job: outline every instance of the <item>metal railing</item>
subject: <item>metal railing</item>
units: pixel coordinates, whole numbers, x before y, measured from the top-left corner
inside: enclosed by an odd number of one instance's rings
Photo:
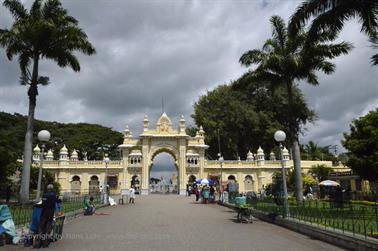
[[[369,237],[378,238],[378,205],[363,205],[348,203],[341,201],[325,201],[309,200],[299,204],[293,201],[290,202],[288,219],[297,221],[312,225],[339,233],[365,238],[365,239]],[[263,199],[249,198],[247,196],[247,204],[251,204],[253,209],[267,214],[278,216],[283,216],[284,214],[283,200],[280,198],[267,198]]]
[[[30,224],[32,219],[32,215],[33,209],[34,204],[28,204],[24,205],[16,204],[10,204],[9,206],[12,216],[12,218],[16,226],[18,227]],[[76,196],[72,197],[63,197],[61,205],[61,209],[65,214],[69,213],[80,214],[83,210],[83,206],[84,196]],[[93,195],[95,205],[102,205],[103,201],[101,198],[101,195]]]

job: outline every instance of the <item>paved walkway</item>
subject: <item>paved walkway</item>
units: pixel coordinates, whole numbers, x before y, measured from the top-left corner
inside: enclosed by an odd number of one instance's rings
[[[67,251],[86,250],[90,251],[105,250],[138,250],[142,251],[155,250],[159,251],[166,250],[188,250],[192,251],[203,250],[208,251],[235,250],[240,251],[261,250],[265,251],[274,250],[301,250],[342,250],[342,249],[283,228],[257,220],[252,224],[241,224],[235,222],[236,213],[227,208],[216,205],[206,205],[194,203],[194,197],[186,198],[182,196],[170,195],[137,196],[135,205],[121,205],[100,209],[99,212],[110,213],[110,215],[100,215],[76,218],[65,225],[63,239],[50,245],[49,249],[56,251]],[[8,250],[28,250],[29,248],[7,246]]]

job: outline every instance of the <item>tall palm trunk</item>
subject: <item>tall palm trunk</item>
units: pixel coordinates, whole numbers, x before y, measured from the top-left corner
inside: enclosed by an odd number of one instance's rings
[[[302,176],[301,161],[300,150],[299,146],[298,139],[296,136],[293,140],[292,145],[293,143],[293,159],[295,174],[295,179],[296,197],[296,201],[298,202],[302,202],[303,200],[302,192],[303,188]]]
[[[291,80],[287,80],[286,84],[288,95],[289,105],[288,109],[289,113],[289,131],[290,139],[292,143],[293,155],[293,160],[295,175],[295,191],[296,201],[300,204],[303,200],[302,191],[303,187],[302,180],[301,159],[297,133],[295,123],[296,125],[295,119],[293,115],[293,108],[294,100],[293,102],[292,82]]]
[[[33,71],[31,84],[28,91],[29,101],[29,107],[27,123],[27,128],[25,137],[24,152],[23,166],[21,183],[20,196],[20,203],[27,203],[29,200],[30,178],[31,169],[32,161],[32,155],[34,124],[34,115],[36,104],[36,97],[38,94],[37,86],[38,82],[38,71],[39,55],[35,55],[33,62]]]

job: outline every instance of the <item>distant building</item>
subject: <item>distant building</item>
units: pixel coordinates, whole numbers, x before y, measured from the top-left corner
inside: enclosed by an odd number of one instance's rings
[[[216,160],[206,160],[205,151],[209,146],[205,144],[205,133],[201,126],[194,138],[186,134],[185,118],[181,116],[178,127],[174,128],[169,117],[164,112],[157,122],[155,129],[150,129],[148,117],[144,116],[143,125],[143,133],[134,139],[127,125],[124,131],[124,141],[119,147],[122,152],[122,160],[112,160],[107,164],[102,161],[79,160],[76,150],[72,149],[70,155],[66,145],[61,149],[59,159],[54,161],[52,152],[48,151],[43,167],[53,173],[57,181],[61,184],[62,192],[85,193],[98,190],[104,183],[106,171],[108,175],[108,183],[112,192],[119,192],[123,189],[128,189],[132,184],[143,194],[149,194],[150,174],[154,158],[160,153],[165,152],[173,156],[179,176],[172,176],[172,182],[177,184],[179,194],[185,194],[186,186],[189,180],[196,180],[202,178],[214,179],[218,181],[222,180],[225,185],[230,180],[239,182],[239,192],[258,191],[265,185],[271,183],[273,173],[281,170],[281,163],[272,152],[268,155],[270,160],[266,160],[264,151],[260,146],[254,154],[250,150],[244,160],[225,160],[223,164]],[[331,161],[302,161],[302,169],[305,174],[315,164],[324,164],[331,167]],[[287,169],[293,169],[293,163],[290,159],[289,151],[285,148],[283,152],[283,161]],[[336,172],[350,171],[350,169],[342,166],[333,167]],[[38,146],[34,149],[33,160],[39,161],[39,150]]]

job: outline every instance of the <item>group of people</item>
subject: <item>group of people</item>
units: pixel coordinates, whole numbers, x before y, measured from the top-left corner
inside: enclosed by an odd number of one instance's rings
[[[201,197],[202,200],[202,203],[206,204],[209,203],[213,203],[215,202],[216,194],[217,193],[216,188],[214,185],[210,185],[206,184],[201,185],[194,183],[192,184],[187,184],[186,194],[187,196],[191,196],[191,194],[194,194],[196,198],[196,201],[199,201]]]

